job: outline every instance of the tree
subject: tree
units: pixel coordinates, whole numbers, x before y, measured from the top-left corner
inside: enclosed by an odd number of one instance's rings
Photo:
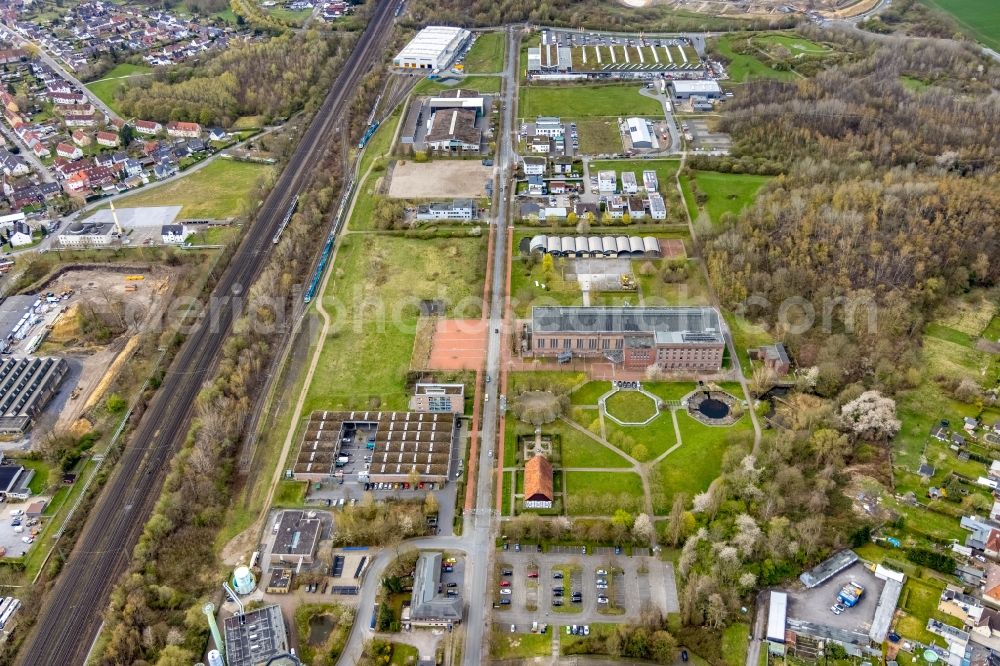
[[[810,444],[816,457],[817,462],[822,466],[831,465],[838,468],[842,466],[850,450],[850,443],[847,436],[831,429],[824,429],[815,430],[810,440]]]
[[[421,481],[421,476],[419,472],[416,467],[413,467],[408,474],[408,480],[410,487],[414,489],[418,488]]]
[[[677,493],[674,498],[670,514],[668,519],[666,534],[670,545],[676,547],[684,536],[683,532],[685,527],[685,509],[686,497],[684,493]]]
[[[425,497],[423,506],[423,510],[426,515],[432,515],[438,513],[439,509],[439,504],[436,495],[432,492],[428,492]]]
[[[626,510],[619,508],[615,512],[611,520],[613,526],[620,529],[629,529],[633,524],[634,520],[631,514]]]
[[[954,395],[957,400],[964,403],[969,404],[975,403],[977,399],[981,398],[982,392],[980,386],[973,379],[966,377],[959,382],[954,391]]]
[[[161,650],[159,658],[156,662],[156,666],[189,666],[194,662],[195,658],[194,654],[180,646],[171,644],[166,646]]]
[[[896,417],[896,406],[893,400],[874,390],[870,390],[863,393],[856,399],[844,405],[841,409],[841,418],[847,428],[860,437],[879,439],[884,441],[892,437],[899,431],[901,424]]]
[[[551,254],[546,253],[542,258],[542,271],[547,280],[550,280],[554,272],[554,262],[553,258]]]
[[[652,521],[649,515],[645,513],[639,513],[636,517],[633,526],[633,533],[638,542],[652,544],[655,531]]]

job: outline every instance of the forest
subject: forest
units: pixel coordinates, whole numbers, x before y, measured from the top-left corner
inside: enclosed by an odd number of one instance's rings
[[[153,77],[137,77],[138,81],[122,89],[120,109],[124,115],[164,122],[176,120],[228,127],[240,116],[263,116],[264,122],[288,116],[320,101],[329,87],[329,83],[353,44],[355,37],[352,33],[322,33],[312,32],[285,34],[265,40],[235,45],[204,63],[156,69]]]

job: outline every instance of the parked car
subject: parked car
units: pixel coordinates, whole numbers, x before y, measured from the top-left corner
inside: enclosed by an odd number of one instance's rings
[[[510,588],[501,588],[500,590],[500,594],[503,595],[511,595],[512,593]]]
[[[503,598],[499,601],[500,605],[511,605],[511,600],[508,598]]]
[[[509,576],[513,575],[513,570],[509,569],[504,569],[500,572],[502,576]]]
[[[555,571],[553,574],[553,578],[556,579],[561,579],[565,576],[564,575],[562,571]]]
[[[500,582],[500,587],[505,588],[510,587],[511,585],[510,581],[504,580]]]

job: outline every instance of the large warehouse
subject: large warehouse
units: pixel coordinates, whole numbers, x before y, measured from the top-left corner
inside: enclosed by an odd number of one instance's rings
[[[467,42],[470,36],[470,31],[461,28],[442,26],[428,26],[420,31],[399,53],[394,59],[394,66],[406,69],[442,70],[448,67],[457,54]]]
[[[710,307],[596,307],[574,306],[537,306],[532,308],[529,355],[548,357],[605,359],[629,369],[641,370],[654,365],[665,371],[692,372],[716,372],[721,369],[725,345],[719,311]]]
[[[425,137],[426,146],[433,150],[466,151],[480,151],[482,139],[482,130],[476,126],[477,112],[471,109],[446,109],[434,113],[431,119],[430,127]]]
[[[692,97],[702,97],[708,99],[719,99],[722,95],[721,89],[717,81],[709,79],[710,80],[677,80],[671,81],[669,85],[672,95],[675,100],[686,100]]]
[[[630,141],[633,148],[642,149],[649,149],[653,147],[653,143],[648,121],[643,118],[632,117],[626,120],[627,128],[630,137]]]
[[[65,360],[56,358],[18,358],[8,357],[0,366],[0,434],[7,435],[21,436],[30,428],[34,417],[42,410],[59,388],[68,370],[68,365]]]

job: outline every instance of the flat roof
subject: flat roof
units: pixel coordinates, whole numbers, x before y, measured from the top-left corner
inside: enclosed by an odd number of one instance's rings
[[[808,588],[813,588],[823,583],[831,578],[841,571],[849,567],[858,561],[858,555],[853,551],[849,549],[845,549],[836,553],[813,568],[801,574],[799,578],[802,583]]]
[[[893,578],[888,578],[879,598],[869,635],[872,641],[880,644],[885,641],[893,619],[894,614],[903,586],[902,582]]]
[[[711,92],[720,93],[721,89],[717,81],[713,80],[674,80],[670,82],[675,92],[688,93],[706,93]]]
[[[146,207],[115,208],[118,220],[123,228],[160,227],[174,223],[182,210],[182,206],[152,206]],[[114,218],[110,209],[103,209],[98,211],[86,221],[95,224],[113,224]]]
[[[767,629],[766,636],[767,640],[775,642],[784,643],[785,637],[785,628],[787,617],[787,593],[783,592],[773,591],[770,594]]]
[[[255,666],[266,663],[270,658],[288,651],[288,642],[281,607],[276,604],[244,613],[244,622],[241,623],[238,614],[229,617],[224,620],[225,635],[226,663],[230,666]]]
[[[294,557],[310,557],[314,554],[319,538],[322,522],[317,518],[308,518],[304,511],[286,510],[282,512],[279,524],[279,528],[270,555]]]
[[[469,31],[459,27],[443,26],[427,26],[417,33],[405,47],[397,54],[396,59],[405,59],[438,58],[449,49],[455,40],[465,39],[470,35]]]
[[[579,332],[603,332],[612,333],[633,332],[640,333],[685,334],[694,342],[694,336],[704,336],[712,341],[722,341],[719,312],[711,307],[636,307],[536,306],[532,308],[532,330],[536,333]]]
[[[26,295],[17,295],[13,296],[9,296],[0,303],[0,336],[5,336],[11,332],[25,314],[30,312],[34,303],[38,300],[38,296]]]

